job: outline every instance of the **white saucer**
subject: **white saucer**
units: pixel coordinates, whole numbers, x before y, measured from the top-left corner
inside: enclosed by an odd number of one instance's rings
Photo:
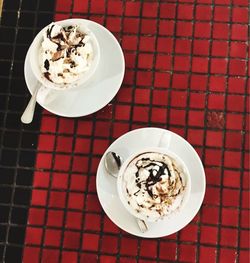
[[[117,40],[107,29],[95,22],[89,20],[88,27],[95,35],[100,44],[100,61],[97,69],[94,75],[89,82],[82,86],[81,86],[74,90],[65,90],[61,91],[55,90],[50,90],[50,99],[45,100],[38,96],[37,101],[42,107],[55,114],[67,117],[79,117],[94,113],[109,103],[119,90],[124,76],[125,68],[124,56],[121,48]],[[29,61],[30,50],[28,50],[25,60],[24,73],[27,86],[31,94],[33,94],[37,81],[34,75],[33,75]]]
[[[199,210],[203,200],[205,192],[205,184],[206,184],[204,168],[198,155],[192,146],[184,139],[178,135],[165,129],[155,128],[141,128],[129,132],[120,137],[110,145],[104,154],[99,164],[97,172],[96,183],[98,197],[105,212],[108,216],[118,227],[131,234],[142,237],[155,238],[169,235],[178,231],[188,224],[194,217]],[[134,217],[128,213],[119,199],[116,184],[116,179],[107,173],[104,166],[104,156],[109,151],[113,151],[121,155],[124,160],[133,152],[149,147],[153,147],[155,146],[167,147],[171,151],[178,155],[185,163],[190,173],[191,179],[191,190],[190,197],[183,209],[177,213],[156,223],[148,223],[149,229],[147,232],[143,233],[140,231]],[[159,146],[159,141],[161,142]]]

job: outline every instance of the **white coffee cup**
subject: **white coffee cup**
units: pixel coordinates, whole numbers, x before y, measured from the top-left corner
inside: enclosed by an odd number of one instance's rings
[[[36,36],[33,41],[30,48],[30,61],[32,70],[35,76],[40,83],[47,88],[56,90],[69,89],[76,88],[83,84],[87,83],[94,74],[98,66],[100,59],[100,50],[99,43],[94,33],[88,28],[89,20],[83,19],[69,19],[65,20],[61,20],[54,23],[64,27],[79,25],[79,32],[85,33],[90,36],[90,39],[93,50],[93,60],[91,64],[89,69],[77,80],[71,83],[63,84],[57,84],[50,81],[45,77],[41,70],[41,63],[40,58],[41,50],[41,46],[43,39],[43,33],[47,30],[48,26],[44,27]]]
[[[184,162],[177,155],[165,148],[159,147],[153,147],[149,148],[146,148],[132,154],[125,160],[120,169],[117,180],[117,188],[119,197],[122,203],[129,213],[133,216],[148,222],[154,222],[177,213],[181,211],[187,202],[189,198],[191,189],[191,178],[188,170]],[[133,207],[130,204],[131,198],[130,200],[126,191],[125,182],[124,176],[129,164],[139,156],[145,153],[155,153],[161,155],[166,155],[172,159],[178,166],[181,172],[181,178],[185,187],[181,195],[176,198],[179,198],[178,202],[178,206],[176,208],[177,201],[173,203],[172,209],[170,205],[170,212],[164,215],[160,215],[156,216],[156,213],[147,213],[139,212]],[[135,199],[136,197],[131,196]]]

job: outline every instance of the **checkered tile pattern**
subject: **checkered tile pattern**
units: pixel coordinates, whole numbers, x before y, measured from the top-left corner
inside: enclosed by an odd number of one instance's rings
[[[96,0],[88,1],[57,0],[56,6],[55,21],[72,17],[91,19],[107,27],[116,37],[120,43],[124,52],[126,63],[126,71],[122,87],[114,100],[95,114],[81,118],[69,119],[55,116],[46,111],[43,112],[28,221],[23,258],[23,263],[36,262],[160,262],[168,261],[179,262],[248,262],[249,258],[249,102],[249,83],[248,30],[249,12],[247,0],[210,0],[144,1]],[[194,147],[203,161],[206,170],[207,188],[202,208],[189,225],[177,233],[160,239],[144,239],[131,236],[114,225],[104,213],[97,198],[95,180],[96,171],[100,158],[110,143],[129,130],[148,126],[163,127],[179,134],[188,140]]]

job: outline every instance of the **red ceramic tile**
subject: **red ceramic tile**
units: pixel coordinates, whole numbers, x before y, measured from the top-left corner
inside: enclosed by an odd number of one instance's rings
[[[148,107],[140,106],[135,106],[133,111],[133,115],[132,117],[134,121],[138,121],[147,122],[149,117],[149,109]]]
[[[186,56],[175,56],[174,59],[174,70],[181,71],[189,71],[190,69],[190,57]]]
[[[212,0],[197,0],[197,3],[212,3]]]
[[[108,14],[117,15],[122,15],[123,9],[123,3],[121,1],[117,1],[111,0],[108,3],[107,8],[107,12]]]
[[[233,57],[242,58],[246,58],[247,52],[247,46],[246,42],[239,42],[233,41],[231,42],[230,51],[230,56]]]
[[[82,249],[86,250],[97,251],[98,249],[99,237],[100,236],[96,234],[84,233],[82,237]]]
[[[226,74],[227,70],[227,63],[228,63],[227,59],[221,58],[211,58],[211,73],[222,74]]]
[[[93,146],[93,153],[96,154],[103,154],[108,147],[109,145],[109,143],[107,139],[103,140],[105,139],[95,139]],[[88,163],[87,165],[87,163],[88,159],[87,157],[85,168],[82,170],[86,172],[87,170]]]
[[[50,191],[49,204],[50,207],[63,208],[65,207],[65,203],[66,193],[64,192],[60,192]]]
[[[242,60],[231,59],[229,65],[229,74],[234,75],[245,76],[246,68],[246,61]]]
[[[172,52],[173,48],[173,40],[172,38],[162,37],[158,37],[157,40],[157,51],[160,52],[168,52],[168,53]],[[141,46],[140,44],[140,48],[141,50]]]
[[[138,243],[137,239],[124,237],[121,239],[121,243],[120,252],[122,255],[128,255],[133,256],[137,255],[137,251]]]
[[[167,109],[159,108],[152,108],[151,115],[151,121],[157,123],[161,123],[165,124],[167,119]]]
[[[243,189],[248,190],[250,189],[250,185],[249,180],[250,179],[249,176],[249,172],[247,171],[246,170],[243,174]]]
[[[76,174],[72,174],[71,177],[70,188],[71,190],[84,191],[86,190],[87,178],[87,176],[80,175]]]
[[[212,187],[207,187],[204,200],[204,203],[208,205],[219,205],[220,203],[220,190],[218,188]]]
[[[55,147],[55,136],[53,135],[41,134],[39,137],[39,141],[37,149],[41,151],[53,151]]]
[[[92,194],[88,194],[87,196],[86,203],[86,210],[89,211],[98,212],[102,209],[101,208],[100,204],[96,195]]]
[[[69,12],[71,10],[71,6],[72,2],[69,0],[58,0],[56,3],[56,10],[59,11]]]
[[[36,168],[39,169],[51,169],[52,161],[52,154],[44,153],[39,153],[38,151],[36,158]]]
[[[215,0],[216,5],[217,4],[220,4],[227,5],[231,3],[230,0]]]
[[[138,71],[137,74],[136,84],[138,85],[147,86],[151,86],[152,84],[152,72],[150,72]]]
[[[57,136],[56,151],[61,152],[72,152],[72,147],[73,139],[74,138],[70,137]]]
[[[226,144],[225,142],[226,148],[238,149],[240,150],[242,146],[242,136],[241,132],[227,132],[226,135]]]
[[[200,246],[200,248],[199,261],[202,262],[206,263],[215,262],[216,260],[216,248],[214,247]]]
[[[230,11],[229,7],[223,6],[215,6],[214,11],[214,20],[217,21],[223,22],[227,22],[229,21]]]
[[[210,38],[211,32],[211,24],[207,22],[197,22],[195,23],[195,27],[194,36],[197,37],[206,38]]]
[[[189,104],[191,108],[196,108],[200,109],[205,107],[205,94],[201,93],[190,93],[190,99]]]
[[[157,87],[163,88],[167,88],[169,87],[170,79],[170,73],[166,72],[167,73],[163,72],[155,72],[154,86]]]
[[[104,217],[104,221],[103,228],[104,232],[113,233],[119,233],[120,229],[106,216]]]
[[[199,127],[203,127],[204,125],[204,111],[189,110],[188,115],[189,113],[188,123],[189,125]]]
[[[193,74],[191,75],[191,79],[190,88],[193,90],[206,90],[207,84],[207,76],[205,75],[199,75]]]
[[[185,122],[186,114],[185,110],[183,110],[171,109],[170,114],[170,124],[179,125],[185,125]]]
[[[238,230],[236,229],[222,227],[220,230],[220,244],[226,246],[230,246],[234,247],[238,244],[237,243]]]
[[[160,20],[159,25],[159,35],[168,36],[172,36],[174,32],[174,28],[175,24],[174,21],[162,20]],[[147,23],[149,24],[148,27],[150,30],[141,33],[145,33],[152,34],[156,31],[156,26],[155,21],[153,25],[152,23],[154,22]]]
[[[192,20],[193,18],[193,5],[179,4],[177,14],[177,18],[179,19]]]
[[[172,90],[171,95],[171,106],[178,107],[186,107],[187,103],[187,92],[183,91],[180,91]]]
[[[68,183],[68,174],[58,173],[53,173],[52,178],[52,182],[51,187],[54,189],[67,189]]]
[[[240,168],[241,166],[241,152],[232,151],[226,150],[224,156],[224,165],[225,167],[236,168]]]
[[[226,78],[223,76],[210,76],[209,85],[209,89],[210,91],[225,92],[226,90]]]
[[[236,257],[237,259],[237,254],[234,249],[220,248],[219,259],[220,262],[235,262],[237,261]]]
[[[175,18],[176,3],[175,5],[175,3],[161,3],[160,6],[160,17],[163,18]]]
[[[99,258],[97,254],[90,253],[84,252],[85,253],[81,253],[80,263],[90,262],[91,263],[96,263],[94,262],[98,261]]]
[[[233,3],[236,5],[248,6],[249,4],[248,0],[233,0]]]
[[[62,254],[62,260],[61,258],[62,262],[61,260],[62,263],[77,262],[78,254],[77,252],[63,251]]]
[[[228,110],[236,112],[244,112],[244,98],[245,100],[244,96],[238,95],[228,95],[227,98],[227,106]]]
[[[86,215],[85,213],[84,228],[84,229],[88,231],[88,230],[93,231],[100,231],[101,225],[101,218],[100,216],[95,214],[91,214],[87,213]]]
[[[24,247],[23,254],[23,263],[39,262],[40,248],[34,247],[26,247],[28,246]]]
[[[59,258],[59,251],[60,253],[59,249],[55,250],[56,249],[43,249],[42,255],[42,259],[41,262],[58,262]]]
[[[246,190],[242,191],[241,204],[242,208],[248,209],[250,208],[249,205],[249,191],[244,191]]]
[[[137,44],[138,38],[136,36],[130,35],[123,35],[122,40],[122,46],[124,50],[133,50],[133,51],[137,49]]]
[[[143,34],[154,34],[156,32],[157,24],[155,19],[141,19],[140,29],[140,33]],[[164,34],[164,33],[166,29],[167,32],[171,31],[171,25],[168,25],[172,23],[169,23],[165,24],[166,26],[165,30],[164,29],[162,33],[161,23],[160,21],[159,32],[160,34]]]
[[[191,50],[191,40],[187,39],[176,39],[175,46],[175,53],[184,54],[190,54]]]
[[[172,79],[172,88],[181,89],[185,90],[188,86],[188,76],[187,74],[175,73],[174,72]]]
[[[82,193],[74,193],[70,192],[68,196],[68,208],[75,209],[77,209],[82,210],[83,208],[84,201],[85,195]]]
[[[33,186],[35,187],[39,187],[46,188],[49,186],[50,175],[49,172],[47,172],[35,171],[34,174]]]
[[[82,213],[78,212],[72,212],[68,211],[67,213],[66,220],[66,228],[71,229],[75,229],[79,230],[81,229],[82,221]]]
[[[138,57],[138,67],[140,68],[151,69],[153,65],[153,58],[154,58],[153,54],[150,54],[140,53]]]
[[[165,242],[161,241],[160,243],[160,247],[159,258],[163,260],[173,260],[173,262],[176,258],[176,243]]]
[[[180,231],[180,237],[181,241],[194,242],[198,241],[197,240],[198,229],[197,225],[190,224],[188,225]]]
[[[225,119],[224,114],[223,112],[209,111],[207,114],[207,127],[212,128],[222,129],[224,127],[225,123]]]
[[[208,129],[206,136],[206,146],[217,147],[222,147],[223,143],[223,133],[219,131],[209,131]]]
[[[250,218],[249,211],[247,210],[241,210],[240,213],[240,218],[241,218],[240,222],[240,226],[244,228],[249,228],[250,224],[249,216]]]
[[[209,95],[208,100],[208,108],[210,109],[223,110],[225,107],[225,95],[222,95],[213,93]]]
[[[75,147],[74,152],[77,153],[89,153],[90,149],[90,139],[88,138],[76,138],[75,143]]]
[[[242,130],[243,119],[242,115],[238,114],[231,113],[227,113],[226,124],[227,129]]]
[[[206,73],[208,70],[208,58],[200,57],[193,57],[192,60],[192,72],[199,73]]]
[[[25,244],[40,245],[41,243],[42,236],[43,230],[42,228],[27,227],[26,230]]]
[[[136,54],[134,53],[129,53],[127,52],[123,55],[125,55],[126,66],[130,68],[135,68],[136,60]]]
[[[202,209],[202,223],[204,223],[218,225],[219,221],[219,209],[216,207],[203,206]],[[205,235],[206,237],[206,234]]]
[[[213,26],[213,30],[212,37],[215,39],[228,39],[229,35],[229,25],[224,23],[214,23]]]
[[[249,170],[249,162],[250,160],[249,153],[245,153],[244,160],[244,168],[248,170]]]
[[[202,40],[194,39],[193,42],[193,54],[196,55],[208,55],[209,53],[209,47],[210,43],[209,40]]]
[[[181,244],[179,247],[179,256],[180,254],[179,258],[180,262],[195,262],[196,256],[196,246],[187,244]]]
[[[232,10],[232,21],[238,23],[248,23],[248,17],[249,13],[247,8],[234,7]]]
[[[171,63],[172,65],[172,56],[168,55],[165,55],[157,54],[156,59],[155,68],[161,70],[171,70],[172,66]],[[152,68],[152,63],[151,66]]]
[[[31,204],[33,205],[44,206],[46,205],[47,195],[47,191],[43,190],[33,189],[32,194]]]
[[[90,7],[91,7],[90,9],[91,13],[95,13],[102,14],[105,12],[105,1],[103,0],[92,0],[91,3]]]
[[[47,222],[47,226],[56,227],[62,227],[63,225],[64,212],[59,210],[55,210],[49,209],[48,211]]]
[[[207,182],[208,184],[220,186],[221,184],[221,178],[222,172],[220,168],[221,167],[205,167],[205,171],[207,179]]]
[[[196,19],[199,20],[210,21],[212,13],[212,7],[210,6],[201,5],[197,5],[196,8]]]
[[[56,154],[54,158],[55,158],[54,168],[57,170],[68,171],[70,168],[70,164],[71,156],[69,155]]]
[[[106,25],[107,29],[108,29],[112,32],[120,32],[121,30],[121,18],[119,17],[107,17],[106,21]]]
[[[59,133],[72,134],[74,133],[74,120],[62,118],[60,118],[59,121],[59,126],[58,131]]]
[[[129,18],[125,17],[123,21],[123,29],[124,33],[138,33],[139,25],[139,19],[137,18]]]
[[[138,16],[140,12],[140,8],[141,4],[140,2],[136,2],[126,1],[125,4],[125,15],[128,16]]]
[[[117,101],[120,102],[126,102],[128,103],[132,101],[132,88],[130,87],[122,87],[117,95]],[[109,130],[111,129],[109,129],[108,132],[110,132]]]
[[[93,127],[93,123],[89,121],[84,121],[80,120],[78,121],[77,134],[80,135],[91,135]]]
[[[218,228],[217,227],[207,226],[202,225],[200,229],[201,233],[200,240],[201,243],[210,244],[217,244],[218,230]]]
[[[229,45],[227,41],[218,41],[214,40],[212,43],[212,56],[226,57],[228,53],[228,45]]]
[[[246,41],[247,39],[247,35],[248,29],[247,25],[236,24],[232,24],[232,32],[231,34],[232,40],[239,40]]]
[[[188,22],[178,21],[177,24],[177,28],[176,35],[179,36],[187,37],[192,35],[193,28],[193,24],[192,22]]]
[[[68,13],[66,14],[59,13],[55,13],[54,16],[54,20],[57,21],[64,20],[65,19],[69,19],[70,18]]]
[[[157,252],[157,242],[152,240],[144,240],[146,239],[142,240],[141,244],[140,245],[141,247],[140,252],[140,256],[143,257],[156,258]]]
[[[141,263],[148,263],[153,261],[150,260],[140,260],[140,258],[138,262],[135,258],[127,257],[120,257],[120,262],[123,263],[138,263],[136,262]]]
[[[73,4],[73,12],[80,13],[86,13],[88,10],[88,2],[82,1],[74,1]]]
[[[145,2],[144,4],[143,2],[142,16],[147,17],[157,17],[158,8],[158,4],[153,2],[148,2],[150,3]]]
[[[238,171],[228,170],[224,170],[223,183],[224,186],[231,187],[238,187],[236,188],[240,187],[240,175]]]
[[[226,208],[222,208],[222,217],[221,221],[222,225],[227,226],[233,226],[237,227],[238,225],[239,210],[237,209]]]
[[[203,143],[204,131],[199,129],[188,129],[188,135],[187,140],[192,144],[199,145],[203,145]]]
[[[65,231],[64,233],[63,248],[72,249],[79,249],[80,243],[80,233],[78,232],[74,232],[66,230]]]
[[[224,206],[237,207],[239,206],[239,201],[240,193],[238,189],[237,190],[235,189],[230,189],[224,188],[222,192],[222,203]]]
[[[45,209],[34,208],[30,208],[29,210],[28,223],[30,225],[43,225],[45,220]]]
[[[101,251],[105,253],[113,253],[113,254],[118,252],[118,241],[117,237],[116,237],[109,235],[103,235],[101,245]]]
[[[88,166],[89,158],[84,156],[74,156],[73,159],[73,165],[72,170],[73,172],[77,172],[86,173],[88,170]]]
[[[50,229],[46,229],[45,232],[44,244],[48,246],[55,246],[59,247],[60,246],[61,236],[61,230]]]
[[[116,263],[116,256],[112,256],[102,255],[100,257],[100,263]]]

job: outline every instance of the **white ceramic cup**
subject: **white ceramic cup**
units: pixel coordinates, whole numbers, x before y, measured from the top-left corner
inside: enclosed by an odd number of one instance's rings
[[[41,63],[40,58],[41,50],[41,46],[43,39],[43,33],[47,30],[48,26],[44,27],[36,36],[33,41],[30,48],[30,61],[32,70],[35,76],[40,83],[47,88],[59,90],[66,89],[76,88],[83,84],[87,83],[94,74],[98,66],[100,59],[100,49],[98,41],[96,37],[93,32],[88,29],[89,20],[83,19],[69,19],[65,20],[61,20],[54,23],[61,26],[66,27],[74,25],[79,25],[79,31],[87,34],[90,36],[90,40],[93,48],[93,60],[90,66],[89,70],[88,70],[82,74],[79,79],[71,83],[65,84],[57,84],[52,82],[47,79],[41,71]]]
[[[172,214],[180,212],[187,202],[189,198],[191,189],[191,179],[190,174],[185,164],[177,155],[165,148],[159,147],[152,147],[150,148],[146,148],[130,155],[124,162],[120,168],[117,180],[117,188],[119,197],[122,203],[129,213],[136,217],[145,221],[152,222],[159,221],[157,220],[162,219],[166,217],[170,217]],[[144,153],[148,153],[150,152],[157,153],[166,155],[170,157],[175,160],[175,161],[182,170],[183,172],[183,176],[182,178],[184,181],[185,188],[183,193],[182,200],[177,208],[170,213],[164,216],[165,217],[154,218],[146,217],[146,216],[142,214],[137,212],[133,207],[128,204],[128,200],[124,184],[124,173],[130,163],[131,162],[138,156]]]

